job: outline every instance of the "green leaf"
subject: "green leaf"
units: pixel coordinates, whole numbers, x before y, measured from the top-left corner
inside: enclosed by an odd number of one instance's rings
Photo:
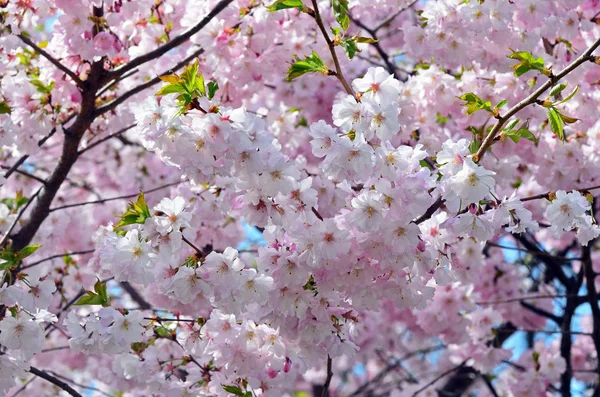
[[[237,396],[244,396],[244,394],[240,387],[231,385],[222,385],[223,389],[227,392],[233,394]]]
[[[560,94],[567,86],[567,84],[565,84],[561,83],[553,88],[550,93],[550,97],[554,97]]]
[[[578,84],[571,93],[564,99],[559,102],[558,102],[553,105],[559,105],[565,103],[574,97],[574,95],[578,92],[579,86]]]
[[[5,102],[4,101],[0,101],[0,114],[10,114],[12,110],[10,106]]]
[[[207,85],[208,91],[208,99],[211,100],[212,100],[216,92],[218,91],[219,87],[218,83],[215,81],[209,81]]]
[[[537,138],[535,136],[529,129],[523,127],[523,126],[517,130],[508,131],[503,134],[512,140],[516,143],[518,143],[520,139],[521,138],[522,138],[526,139],[535,143],[537,142]]]
[[[106,283],[103,283],[98,279],[94,286],[94,290],[98,296],[99,295],[104,301],[108,301],[108,296],[106,287]]]
[[[548,108],[548,121],[552,132],[562,140],[565,141],[563,120],[560,116],[558,112],[553,108]]]
[[[542,57],[535,58],[530,52],[524,51],[516,51],[510,50],[514,52],[507,58],[518,60],[520,62],[515,65],[511,67],[517,77],[522,75],[526,73],[531,70],[537,70],[541,73],[547,76],[551,75],[551,71],[545,67],[544,61]]]
[[[579,119],[568,116],[562,113],[557,111],[562,120],[565,124],[572,124],[578,121]]]
[[[498,103],[495,107],[498,109],[506,105],[507,103],[508,105],[508,100],[502,100],[502,101]]]
[[[301,0],[277,0],[276,2],[269,6],[267,6],[267,9],[271,12],[273,12],[285,9],[296,8],[300,10],[304,9],[303,8],[303,4]]]
[[[150,210],[146,204],[143,192],[141,192],[137,199],[135,203],[131,201],[129,202],[127,211],[120,217],[121,219],[116,226],[119,227],[125,226],[133,224],[144,224],[146,220],[151,217]]]
[[[350,21],[348,14],[349,9],[348,6],[348,0],[330,0],[333,8],[334,16],[336,20],[345,32],[348,29]]]
[[[90,291],[86,291],[86,295],[83,296],[74,304],[79,306],[86,305],[101,305],[105,307],[109,306],[110,302],[110,299],[107,293],[107,289],[106,284],[97,279],[97,281],[94,286],[94,292]]]
[[[512,121],[506,126],[505,130],[508,131],[512,130],[520,120],[521,119],[516,119]]]
[[[365,43],[370,44],[378,42],[379,41],[372,38],[364,37],[356,37],[355,40],[358,43]]]
[[[319,73],[326,74],[328,73],[328,69],[318,54],[313,51],[310,55],[306,56],[303,60],[296,56],[294,63],[290,65],[290,67],[287,72],[288,78],[287,76],[286,81],[291,81],[307,73]]]
[[[349,59],[352,60],[356,53],[356,52],[360,52],[360,51],[357,46],[355,41],[352,39],[341,39],[341,44],[345,51]]]
[[[163,326],[159,326],[154,328],[154,332],[160,337],[168,339],[172,339],[172,331],[167,328]]]
[[[178,85],[169,84],[164,86],[154,95],[157,96],[161,96],[176,93],[184,93],[186,92],[186,88],[184,86]]]
[[[88,291],[86,295],[82,296],[74,305],[78,306],[91,305],[102,305],[106,304],[102,297],[92,292]]]
[[[450,119],[450,115],[444,116],[440,113],[438,112],[436,115],[436,122],[439,124],[443,125],[447,123]]]
[[[171,74],[173,75],[158,76],[160,79],[161,80],[167,83],[177,85],[182,83],[184,81],[176,74]]]
[[[28,245],[18,252],[15,258],[18,261],[20,261],[36,252],[41,246],[42,245]]]
[[[48,85],[46,85],[42,82],[40,80],[34,79],[29,81],[31,82],[30,83],[36,87],[38,92],[45,94],[49,94],[52,90],[54,86],[54,82],[52,82]]]
[[[473,154],[477,153],[480,147],[481,147],[482,141],[481,137],[477,134],[473,134],[473,139],[469,145],[469,150],[471,154]]]
[[[485,101],[473,93],[469,92],[459,97],[458,98],[466,102],[461,105],[467,107],[466,115],[470,115],[480,110],[485,110],[492,114],[496,113],[492,108],[491,102]]]

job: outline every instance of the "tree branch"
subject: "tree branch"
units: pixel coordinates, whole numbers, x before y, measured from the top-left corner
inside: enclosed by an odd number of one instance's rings
[[[152,305],[146,301],[142,295],[128,282],[125,281],[120,283],[121,286],[138,305],[140,310],[148,310],[152,308]]]
[[[600,45],[600,39],[598,39],[582,54],[570,64],[561,71],[555,76],[551,76],[544,84],[527,97],[508,110],[504,116],[499,116],[498,120],[491,130],[485,138],[476,154],[473,157],[473,161],[477,163],[481,161],[486,151],[492,144],[496,136],[504,125],[511,117],[524,108],[536,102],[537,99],[547,90],[556,84],[560,80],[582,64],[593,59],[591,55]]]
[[[160,77],[155,77],[147,82],[136,87],[126,92],[111,102],[97,109],[96,116],[102,115],[103,114],[114,109],[132,96],[160,82],[161,81]],[[204,52],[204,48],[199,48],[199,49],[174,66],[174,67],[160,74],[160,76],[164,76],[172,74],[186,65],[192,60],[197,57]]]
[[[135,123],[121,129],[120,130],[98,140],[90,144],[84,148],[80,150],[79,149],[78,155],[80,155],[104,142],[113,138],[121,135],[131,129],[138,125]]]
[[[326,368],[327,373],[327,377],[325,382],[323,386],[323,390],[321,396],[321,397],[325,397],[329,396],[329,388],[331,380],[333,375],[332,368],[332,360],[330,356],[328,354],[327,359],[327,370]]]
[[[234,0],[221,0],[199,23],[187,31],[176,37],[167,43],[151,51],[132,60],[121,67],[114,70],[107,75],[111,79],[116,78],[121,76],[125,73],[143,64],[158,58],[171,50],[188,41],[191,37],[202,29],[214,18],[230,4]]]
[[[49,61],[60,70],[67,74],[80,88],[83,84],[82,80],[72,71],[62,64],[56,59],[47,52],[38,46],[30,39],[22,34],[18,34],[17,37],[26,44],[33,48],[37,52]]]
[[[74,397],[84,397],[66,383],[60,380],[44,371],[38,369],[34,367],[29,368],[29,372],[51,383],[60,388],[69,394]]]
[[[311,0],[314,8],[314,16],[318,26],[321,31],[328,46],[333,59],[336,71],[336,76],[343,86],[347,93],[353,96],[357,100],[356,94],[348,83],[343,74],[335,49],[335,44],[331,40],[327,31],[323,23],[318,6],[317,0]]]
[[[89,205],[99,204],[103,204],[107,202],[118,200],[133,198],[138,196],[139,192],[137,193],[115,197],[98,200],[78,203],[61,206],[50,209],[49,212],[52,212],[65,209],[70,208]],[[183,183],[185,181],[176,181],[178,182],[173,182],[142,192],[145,194],[147,194],[163,189]]]

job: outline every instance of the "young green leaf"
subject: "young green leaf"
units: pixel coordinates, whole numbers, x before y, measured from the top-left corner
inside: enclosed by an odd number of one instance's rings
[[[466,102],[461,105],[467,107],[466,115],[470,115],[480,110],[485,110],[492,114],[496,114],[492,108],[491,102],[485,101],[473,93],[469,92],[459,97],[458,98]]]
[[[379,41],[372,38],[362,37],[356,37],[355,39],[357,43],[365,43],[370,44],[378,42]]]
[[[290,66],[287,72],[288,78],[287,76],[286,81],[291,81],[307,73],[319,73],[326,74],[328,73],[328,69],[318,54],[313,51],[310,55],[306,56],[303,60],[296,56],[294,62]]]
[[[508,58],[517,60],[520,62],[511,67],[514,71],[515,76],[519,77],[524,74],[531,70],[537,70],[544,75],[549,76],[552,72],[547,68],[545,66],[544,61],[542,57],[535,58],[530,52],[524,51],[514,51]]]
[[[357,46],[355,41],[352,39],[346,38],[341,40],[341,44],[345,51],[349,59],[352,60],[356,53],[356,52],[360,52],[360,51]]]
[[[512,140],[516,143],[518,143],[520,139],[521,138],[522,138],[526,139],[535,143],[537,142],[537,139],[533,133],[526,128],[521,127],[517,130],[512,130],[504,133],[504,135],[511,139]]]
[[[574,97],[574,95],[578,92],[579,86],[578,84],[573,90],[567,97],[560,101],[554,104],[555,105],[559,105],[567,102]]]
[[[240,387],[231,385],[222,385],[223,389],[227,392],[233,394],[237,396],[244,396],[244,394]]]
[[[10,106],[5,102],[4,101],[0,101],[0,114],[10,114],[12,110]]]
[[[567,86],[567,84],[566,84],[560,83],[562,84],[557,85],[551,90],[550,95],[551,97],[555,97],[561,93]]]
[[[553,133],[557,136],[562,140],[565,141],[563,120],[557,111],[553,108],[548,108],[548,122]]]
[[[333,8],[334,16],[336,20],[345,32],[348,29],[350,21],[348,14],[349,9],[348,0],[331,0],[332,8]]]
[[[28,245],[19,251],[16,255],[15,260],[20,261],[28,257],[37,251],[41,246],[42,245]]]
[[[157,96],[162,96],[175,93],[184,93],[186,92],[186,88],[182,85],[177,85],[169,84],[164,86],[154,95]]]
[[[295,8],[301,10],[303,9],[303,5],[302,0],[277,0],[276,2],[269,6],[267,6],[267,9],[271,12],[273,12],[286,9]]]
[[[121,219],[116,226],[119,227],[125,226],[133,224],[141,224],[145,223],[146,219],[151,217],[150,211],[148,207],[145,202],[144,194],[141,192],[137,199],[135,203],[131,201],[129,202],[127,211],[121,217]]]
[[[516,119],[507,124],[507,126],[505,128],[506,132],[507,131],[513,130],[516,125],[520,120],[521,119]]]
[[[208,93],[208,99],[211,100],[212,100],[217,91],[218,91],[219,87],[218,83],[215,81],[210,81],[207,83]]]

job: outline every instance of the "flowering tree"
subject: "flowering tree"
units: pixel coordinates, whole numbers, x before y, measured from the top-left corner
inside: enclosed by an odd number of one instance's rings
[[[459,396],[472,391],[481,396],[600,395],[600,334],[598,225],[595,218],[600,172],[600,50],[600,2],[596,0],[376,0],[371,2],[355,0],[0,0],[0,160],[4,172],[0,196],[0,394],[11,396],[432,396]],[[247,241],[246,228],[262,231],[263,241]]]

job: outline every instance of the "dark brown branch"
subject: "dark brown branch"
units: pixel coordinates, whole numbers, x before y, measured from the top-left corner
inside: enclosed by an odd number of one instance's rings
[[[69,76],[77,85],[81,87],[83,83],[81,79],[72,71],[62,64],[56,59],[47,52],[35,44],[32,40],[25,36],[21,34],[17,35],[17,37],[26,44],[33,48],[37,52],[49,61],[60,70]]]
[[[441,196],[426,210],[426,211],[421,217],[417,218],[414,222],[415,224],[419,224],[431,218],[436,211],[440,208],[441,208],[445,201]]]
[[[441,379],[450,374],[465,366],[465,365],[468,360],[469,359],[466,359],[457,366],[443,372],[425,385],[412,394],[412,397],[414,397],[421,393]]]
[[[152,308],[152,305],[146,301],[144,297],[137,291],[137,289],[128,282],[121,282],[120,285],[139,306],[139,310],[148,310]]]
[[[327,359],[327,367],[326,372],[327,370],[327,375],[326,380],[323,386],[323,390],[321,396],[322,397],[328,397],[329,395],[329,389],[331,380],[333,376],[332,367],[332,360],[330,356],[328,354]]]
[[[182,240],[189,246],[194,249],[199,256],[201,258],[205,256],[205,253],[199,248],[190,241],[182,234]]]
[[[530,311],[541,316],[552,320],[556,323],[560,325],[563,324],[563,318],[560,317],[555,315],[554,314],[530,304],[529,303],[524,301],[520,301],[521,306]]]
[[[111,102],[97,109],[96,117],[114,109],[135,94],[139,93],[152,86],[161,82],[160,77],[156,77],[126,92]],[[200,55],[204,52],[204,48],[200,48],[167,71],[163,72],[160,76],[166,76],[171,74],[187,65],[192,60]]]
[[[394,78],[399,79],[397,71],[396,65],[391,62],[389,55],[385,52],[380,43],[375,29],[371,29],[364,24],[358,19],[350,17],[353,22],[358,26],[367,32],[376,42],[371,43],[372,46],[377,52],[385,64],[386,68],[390,74],[394,75]],[[402,12],[403,10],[399,11]]]
[[[74,397],[81,397],[83,396],[66,383],[60,380],[44,371],[38,369],[34,367],[29,368],[29,372],[53,384],[63,390],[69,394]]]
[[[234,0],[221,0],[200,22],[190,29],[160,47],[136,58],[119,68],[118,68],[108,74],[109,78],[116,78],[133,69],[148,62],[158,58],[175,48],[186,42],[195,34],[202,30],[206,25],[229,5]]]
[[[600,376],[600,309],[598,305],[598,294],[596,289],[595,280],[596,274],[594,270],[591,255],[591,247],[594,242],[590,242],[587,246],[583,247],[583,263],[586,282],[587,294],[588,301],[591,307],[593,323],[593,339],[598,361],[596,369],[597,372]]]

